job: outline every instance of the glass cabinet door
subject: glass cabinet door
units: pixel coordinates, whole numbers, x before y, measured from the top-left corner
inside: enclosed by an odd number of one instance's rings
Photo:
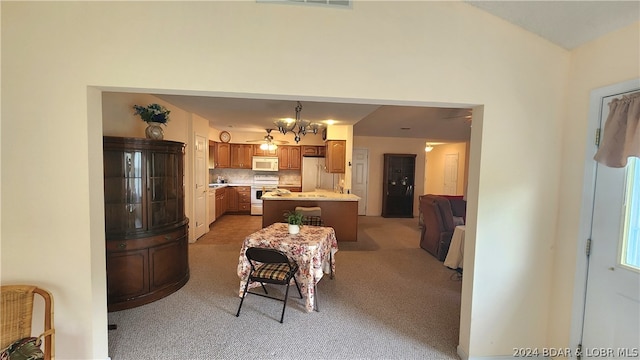
[[[165,225],[179,221],[183,219],[184,209],[184,200],[182,197],[183,175],[182,162],[176,153],[162,153],[156,152],[150,153],[148,162],[149,174],[149,196],[150,200],[149,225],[150,228]]]
[[[143,198],[144,181],[142,151],[104,151],[104,166],[105,226],[107,232],[133,232],[145,229]]]

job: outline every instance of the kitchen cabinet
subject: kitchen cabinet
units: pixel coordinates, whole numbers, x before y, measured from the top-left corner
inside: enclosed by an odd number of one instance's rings
[[[293,197],[279,196],[271,196],[267,195],[263,200],[262,228],[284,220],[282,215],[285,211],[295,209],[295,207],[320,207],[323,221],[325,226],[334,228],[337,241],[340,242],[357,241],[358,233],[358,197],[352,194],[338,194],[333,196],[329,195],[332,199],[326,199],[320,200],[315,196],[308,197],[304,195],[309,193],[302,192]]]
[[[103,137],[103,157],[106,257],[107,293],[108,311],[118,311],[143,305],[160,299],[180,289],[189,279],[187,236],[188,222],[184,210],[184,143],[135,138]]]
[[[325,145],[326,147],[325,164],[326,162],[326,171],[330,173],[345,173],[346,165],[346,140],[328,140]]]
[[[301,150],[300,146],[279,146],[277,150],[278,150],[278,166],[280,170],[301,170]]]
[[[239,196],[236,187],[229,187],[226,189],[227,203],[227,211],[230,212],[237,212],[238,210],[239,200],[238,202]]]
[[[220,217],[226,213],[228,205],[227,200],[227,187],[224,187],[216,189],[215,202],[215,209],[216,219],[220,218]]]
[[[208,207],[209,213],[208,222],[209,224],[213,223],[216,219],[215,207],[216,201],[216,190],[210,188],[208,194]]]
[[[231,144],[227,143],[213,142],[215,143],[214,150],[214,168],[227,168],[231,167]]]
[[[382,217],[397,218],[413,217],[414,192],[415,172],[415,164],[416,154],[384,154],[383,183]]]
[[[277,157],[278,155],[277,148],[275,149],[270,150],[266,149],[262,149],[261,150],[260,145],[253,145],[253,155],[256,156],[270,156]]]
[[[250,186],[229,186],[226,193],[227,201],[227,212],[240,213],[250,213],[250,200],[251,190]]]
[[[209,149],[208,154],[209,152],[208,164],[208,168],[211,169],[215,168],[215,156],[216,158],[215,149],[215,144],[217,144],[213,141],[209,140]]]
[[[251,169],[252,167],[253,146],[250,144],[230,144],[230,167],[240,169]]]
[[[303,158],[304,157],[324,157],[325,155],[326,150],[325,146],[317,146],[303,145],[301,150]]]
[[[238,193],[238,212],[243,213],[250,213],[251,197],[251,186],[240,186],[235,188]]]

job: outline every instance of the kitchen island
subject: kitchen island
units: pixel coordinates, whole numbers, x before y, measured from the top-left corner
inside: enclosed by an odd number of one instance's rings
[[[284,222],[284,213],[287,211],[293,211],[297,207],[317,207],[321,208],[323,222],[325,226],[334,228],[337,240],[340,241],[357,241],[358,207],[359,196],[351,194],[343,194],[326,191],[319,191],[317,192],[300,192],[280,194],[273,192],[266,193],[262,196],[263,204],[262,226],[266,227],[274,223],[280,222]]]

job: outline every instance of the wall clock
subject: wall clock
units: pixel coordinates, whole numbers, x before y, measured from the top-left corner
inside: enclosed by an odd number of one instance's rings
[[[221,142],[227,143],[231,140],[231,136],[229,132],[225,131],[222,131],[219,136]]]

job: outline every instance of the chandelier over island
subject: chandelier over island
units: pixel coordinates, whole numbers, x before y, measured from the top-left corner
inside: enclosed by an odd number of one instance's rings
[[[281,133],[286,135],[288,132],[292,132],[294,135],[294,139],[297,144],[300,141],[302,136],[306,135],[307,132],[311,132],[316,135],[323,125],[319,123],[313,123],[308,120],[303,120],[300,115],[302,108],[302,104],[298,101],[295,110],[295,119],[287,118],[289,119],[281,119],[274,121],[274,124],[278,129]]]

